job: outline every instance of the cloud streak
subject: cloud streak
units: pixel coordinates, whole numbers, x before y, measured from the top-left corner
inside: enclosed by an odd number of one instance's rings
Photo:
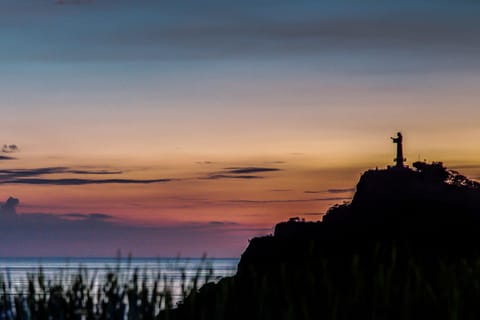
[[[0,170],[0,178],[10,178],[27,177],[31,177],[43,175],[60,174],[67,174],[90,175],[105,175],[122,174],[122,171],[100,170],[83,170],[75,169],[67,167],[42,167],[44,168],[22,169],[12,169]]]
[[[101,170],[69,170],[65,172],[68,173],[83,175],[106,175],[121,174],[124,172],[122,171]]]
[[[256,167],[231,167],[229,168],[225,168],[226,171],[224,171],[225,173],[236,174],[249,174],[258,173],[271,172],[280,171],[281,169],[276,168]]]
[[[49,177],[58,174],[81,175],[119,175],[124,173],[120,170],[93,169],[89,170],[68,167],[40,167],[42,168],[16,169],[6,169],[0,170],[0,184],[19,184],[42,185],[59,185],[63,186],[74,185],[103,184],[142,184],[163,183],[170,182],[177,179],[166,178],[150,179],[126,179],[122,178],[108,179],[64,178],[57,179]],[[260,173],[267,173],[280,171],[282,169],[265,167],[230,167],[219,171],[213,172],[204,177],[197,178],[209,180],[234,179],[247,180],[266,178],[256,174]],[[11,157],[5,156],[5,160]]]
[[[328,201],[336,201],[351,200],[351,198],[343,197],[327,197],[323,198],[303,199],[290,199],[262,200],[248,200],[244,199],[232,200],[225,200],[224,202],[230,203],[249,204],[265,204],[286,203],[300,203],[307,202]]]
[[[92,213],[88,214],[78,213],[69,213],[60,215],[62,218],[73,219],[85,219],[104,220],[112,219],[115,217],[114,216],[106,214],[100,213]]]
[[[348,193],[355,192],[355,188],[346,188],[344,189],[328,189],[327,192],[330,193],[334,194],[341,193]]]
[[[253,179],[263,179],[265,176],[254,175],[260,173],[267,173],[280,171],[282,170],[277,168],[261,167],[230,167],[222,169],[224,170],[211,173],[206,177],[201,179],[209,179],[213,180],[224,179],[244,179],[248,180]]]
[[[244,179],[248,180],[253,179],[261,179],[265,178],[261,176],[249,175],[236,175],[218,174],[213,174],[203,178],[202,179],[212,180],[227,179]]]
[[[239,225],[238,223],[230,221],[212,221],[208,222],[210,225],[221,226],[232,226],[232,225],[234,226]]]
[[[0,155],[0,160],[16,160],[16,159],[15,157]]]
[[[317,191],[313,190],[309,190],[303,192],[306,194],[319,194],[326,193],[335,194],[346,193],[350,193],[355,191],[355,188],[341,188],[337,189],[330,189]]]
[[[169,182],[174,179],[156,179],[146,180],[124,179],[75,179],[71,178],[61,179],[52,179],[30,178],[18,178],[20,179],[15,179],[0,181],[0,184],[19,184],[42,185],[53,185],[68,186],[79,185],[102,184],[141,184],[164,183]]]
[[[42,185],[54,185],[69,186],[78,185],[101,184],[141,184],[164,183],[172,181],[173,179],[166,178],[154,179],[124,179],[120,178],[112,179],[96,179],[74,178],[63,178],[59,179],[51,178],[37,178],[40,176],[48,176],[58,174],[87,175],[115,175],[122,174],[122,171],[114,170],[83,170],[67,167],[42,167],[44,168],[22,169],[10,169],[0,170],[0,184],[19,184]]]

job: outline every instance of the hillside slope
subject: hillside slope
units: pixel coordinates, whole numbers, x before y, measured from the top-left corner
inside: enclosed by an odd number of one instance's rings
[[[443,167],[441,163],[429,163],[417,162],[412,169],[395,167],[384,170],[369,170],[362,175],[351,203],[334,206],[327,212],[322,222],[304,222],[294,219],[277,225],[273,236],[254,238],[242,255],[236,276],[224,279],[217,284],[209,284],[190,296],[178,309],[161,314],[172,319],[421,319],[429,318],[444,319],[474,319],[480,316],[480,308],[477,302],[480,297],[480,190],[479,184]]]

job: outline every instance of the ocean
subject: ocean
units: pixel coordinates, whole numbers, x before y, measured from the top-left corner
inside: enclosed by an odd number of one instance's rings
[[[145,285],[151,289],[154,285],[155,279],[159,279],[160,289],[167,285],[172,289],[175,300],[180,299],[181,285],[192,286],[195,277],[199,286],[208,281],[217,281],[223,277],[234,275],[236,270],[239,259],[197,258],[60,258],[24,258],[0,258],[0,282],[4,282],[11,294],[28,291],[29,278],[37,290],[41,287],[39,277],[41,273],[47,288],[58,284],[67,287],[81,274],[86,283],[91,284],[93,292],[98,292],[106,282],[108,274],[116,274],[120,283],[125,285],[132,284],[133,274],[137,272],[139,286],[145,278]]]

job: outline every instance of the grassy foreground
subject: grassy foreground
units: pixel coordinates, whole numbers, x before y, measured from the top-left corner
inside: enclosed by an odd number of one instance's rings
[[[19,286],[12,283],[8,273],[0,274],[0,319],[38,320],[57,319],[155,319],[161,310],[169,310],[175,307],[177,301],[185,298],[193,291],[197,291],[202,284],[213,281],[213,269],[206,259],[203,259],[192,276],[183,265],[176,264],[176,272],[165,272],[159,269],[154,273],[131,268],[129,261],[121,264],[120,259],[116,267],[108,268],[104,277],[99,277],[97,273],[79,266],[77,270],[67,275],[60,274],[48,279],[41,265],[35,273],[29,273],[25,275],[27,280],[25,284]]]
[[[206,320],[225,319],[332,319],[478,319],[480,315],[480,256],[472,259],[443,259],[426,263],[416,258],[399,259],[393,250],[387,254],[375,254],[377,258],[356,256],[311,260],[308,264],[294,265],[284,264],[268,267],[268,276],[261,270],[250,270],[247,274],[226,278],[215,284],[211,282],[211,272],[200,265],[194,276],[189,280],[184,270],[179,270],[181,301],[177,307],[173,280],[160,271],[153,277],[134,269],[127,279],[116,269],[110,270],[104,279],[98,279],[81,268],[67,281],[47,281],[41,267],[36,274],[29,274],[26,288],[13,288],[4,277],[0,278],[0,319],[202,319]],[[209,282],[205,287],[199,285]]]

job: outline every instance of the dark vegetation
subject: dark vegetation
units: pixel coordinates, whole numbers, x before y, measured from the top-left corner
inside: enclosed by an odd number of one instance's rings
[[[159,270],[154,274],[149,273],[145,270],[131,269],[130,262],[126,261],[126,265],[121,265],[120,260],[116,268],[108,268],[105,277],[100,278],[80,266],[78,271],[69,276],[60,275],[54,279],[47,279],[46,275],[41,267],[34,273],[27,274],[27,284],[23,287],[14,287],[8,276],[0,276],[0,319],[14,320],[26,320],[107,319],[155,319],[161,310],[168,311],[175,307],[176,301],[184,299],[193,291],[197,291],[200,286],[213,280],[213,269],[206,260],[202,260],[193,275],[189,275],[184,266],[178,264],[177,274],[163,273]]]

